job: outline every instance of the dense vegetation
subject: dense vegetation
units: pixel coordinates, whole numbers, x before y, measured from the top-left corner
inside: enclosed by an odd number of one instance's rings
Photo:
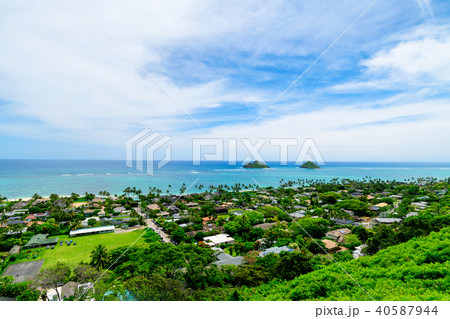
[[[70,230],[79,228],[83,218],[91,226],[97,226],[105,219],[94,218],[100,209],[86,209],[94,206],[94,194],[87,194],[83,197],[86,207],[72,207],[72,203],[80,200],[75,194],[69,199],[55,196],[45,203],[29,202],[26,207],[31,212],[48,212],[47,216],[29,224],[25,232],[14,221],[20,219],[24,222],[26,215],[12,216],[12,220],[3,215],[1,220],[7,225],[0,230],[0,244],[1,271],[9,264],[37,258],[40,250],[48,261],[33,283],[13,284],[5,278],[0,288],[0,294],[23,300],[34,300],[40,296],[36,288],[47,290],[70,281],[81,283],[95,282],[95,292],[90,288],[68,299],[125,300],[372,300],[442,300],[448,297],[449,286],[450,180],[439,181],[431,179],[400,182],[367,179],[362,181],[346,180],[316,181],[281,181],[278,188],[236,184],[232,186],[223,185],[201,192],[181,196],[161,195],[162,191],[151,187],[146,195],[132,187],[126,188],[121,196],[105,198],[101,205],[107,220],[125,218],[143,225],[148,224],[144,217],[154,219],[158,232],[145,228],[143,236],[131,246],[117,241],[134,233],[96,235],[79,238],[79,242],[90,241],[91,245],[84,244],[83,258],[62,259],[63,255],[56,256],[59,251],[75,252],[74,247],[53,250],[42,248],[11,254],[7,251],[14,245],[23,245],[33,234],[46,233],[64,238]],[[229,265],[216,265],[218,252],[207,245],[207,237],[222,233],[232,236],[234,242],[220,244],[215,248],[232,258],[239,257],[241,262]],[[344,228],[350,232],[338,240],[329,236],[332,231],[340,232]],[[352,253],[358,246],[362,257],[354,261]],[[381,218],[393,218],[395,222],[384,224],[375,221]],[[4,202],[0,209],[10,211],[14,203]],[[125,216],[113,209],[120,206],[130,212]],[[159,231],[170,237],[163,243]],[[108,237],[110,241],[101,241],[102,237]],[[64,209],[58,206],[64,200]],[[278,253],[265,253],[270,249]]]
[[[437,233],[433,233],[426,237],[414,238],[406,243],[390,247],[372,256],[362,257],[358,259],[339,263],[350,275],[346,275],[340,267],[334,263],[324,268],[298,277],[291,281],[273,281],[256,288],[246,288],[239,290],[240,298],[244,300],[372,300],[434,300],[448,300],[450,288],[450,226]]]

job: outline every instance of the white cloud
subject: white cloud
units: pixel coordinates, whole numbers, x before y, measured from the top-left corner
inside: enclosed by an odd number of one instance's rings
[[[101,140],[109,134],[114,135],[148,123],[152,127],[159,128],[163,120],[174,129],[178,126],[189,126],[191,120],[147,78],[83,12],[71,1],[60,2],[46,1],[18,1],[5,4],[0,16],[0,38],[2,42],[0,53],[0,98],[14,103],[11,112],[48,126],[48,130],[39,130],[34,136],[43,136],[53,129],[64,131],[81,140]],[[248,63],[260,64],[255,56],[261,53],[306,55],[321,50],[367,4],[333,3],[332,11],[328,3],[291,4],[282,2],[245,2],[209,3],[202,1],[193,0],[177,2],[157,1],[148,2],[136,1],[96,1],[79,1],[121,44],[129,52],[191,113],[204,108],[215,107],[227,102],[260,103],[266,101],[266,94],[247,88],[232,88],[227,82],[227,76],[218,69],[202,67],[200,74],[212,73],[209,80],[190,85],[188,80],[179,84],[175,79],[179,74],[168,74],[165,65],[178,50],[192,49],[217,50],[232,53],[236,51],[249,52]],[[194,67],[185,71],[181,65],[179,71],[185,79],[199,72]]]
[[[4,135],[94,144],[108,144],[121,147],[128,136],[145,127],[188,139],[193,132],[209,135],[227,134],[231,130],[239,136],[274,136],[278,135],[325,138],[340,136],[351,146],[357,142],[358,133],[376,125],[342,130],[342,126],[353,126],[369,117],[382,121],[384,117],[367,109],[355,109],[351,107],[333,108],[302,114],[272,119],[254,128],[242,125],[217,127],[212,129],[199,128],[139,70],[91,20],[72,1],[17,1],[4,3],[0,16],[0,98],[9,102],[0,106],[9,119],[0,120],[0,132]],[[191,113],[200,112],[228,103],[247,104],[256,109],[255,103],[269,105],[280,91],[272,88],[253,86],[251,77],[247,88],[231,82],[231,73],[236,73],[248,66],[286,70],[286,78],[294,78],[303,71],[303,63],[321,53],[372,1],[322,1],[318,2],[248,1],[207,2],[198,0],[182,1],[80,1],[96,19]],[[405,40],[404,44],[381,51],[364,62],[369,74],[378,74],[371,81],[359,84],[385,87],[388,81],[401,82],[406,78],[419,78],[425,74],[437,81],[448,81],[440,54],[447,50],[448,37],[437,38],[434,34]],[[376,7],[348,33],[321,62],[333,64],[333,72],[339,72],[340,60],[334,54],[340,50],[348,50],[341,57],[358,51],[370,41],[376,42],[379,29],[389,24],[403,6],[379,3],[379,7],[390,6],[383,16],[374,14]],[[203,54],[216,52],[219,58],[229,57],[230,70],[218,60],[209,61]],[[277,107],[297,112],[308,103],[304,101]],[[425,61],[424,46],[430,46],[437,57],[435,61]],[[205,121],[229,119],[236,114],[213,115]],[[261,56],[278,56],[275,60],[261,58]],[[403,109],[397,116],[407,116],[408,112]],[[402,74],[401,78],[389,77],[394,74]],[[286,63],[289,67],[283,68],[277,63]],[[186,139],[180,149],[190,144]],[[307,101],[315,99],[312,92]],[[273,75],[268,71],[266,81]]]
[[[446,161],[450,155],[450,150],[441,147],[446,144],[450,131],[450,100],[424,100],[416,103],[380,105],[378,100],[370,106],[361,107],[355,106],[335,106],[307,113],[285,116],[258,124],[252,127],[245,125],[234,125],[217,127],[206,133],[197,135],[197,137],[210,138],[251,138],[254,142],[260,138],[298,138],[302,140],[306,138],[314,138],[325,160],[332,161],[340,160],[355,161],[375,161],[380,160],[391,161],[418,161],[422,160],[437,161]],[[278,160],[277,149],[266,145],[261,153],[269,160]],[[295,160],[296,154],[294,147],[290,155],[290,160]],[[184,139],[177,147],[182,148],[188,143]],[[241,146],[240,153],[244,152]]]
[[[368,80],[339,84],[332,87],[333,91],[355,91],[363,89],[404,89],[420,87],[447,86],[450,84],[450,65],[449,61],[450,47],[450,25],[444,26],[422,26],[405,34],[398,35],[396,44],[388,48],[379,51],[360,63],[363,68],[363,78],[371,78]]]

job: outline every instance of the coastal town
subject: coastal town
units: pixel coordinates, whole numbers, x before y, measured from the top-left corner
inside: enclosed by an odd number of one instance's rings
[[[119,195],[112,195],[107,192],[42,197],[37,194],[27,200],[0,198],[0,297],[6,300],[239,300],[250,299],[248,289],[282,281],[288,282],[337,264],[368,260],[387,250],[450,226],[450,181],[429,178],[401,182],[374,180],[355,181],[351,180],[314,181],[310,180],[281,181],[279,187],[261,187],[257,184],[209,187],[206,191],[202,185],[196,185],[191,193],[186,193],[185,184],[175,193],[150,188],[145,196],[142,190],[128,187]],[[324,296],[322,292],[304,299],[316,299]],[[438,295],[440,288],[428,288]]]

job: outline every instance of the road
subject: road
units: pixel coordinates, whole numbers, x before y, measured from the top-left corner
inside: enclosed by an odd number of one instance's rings
[[[171,240],[170,236],[161,229],[158,225],[154,223],[151,219],[147,218],[146,214],[142,212],[141,208],[139,207],[140,206],[136,207],[136,212],[143,217],[146,221],[148,227],[152,229],[158,234],[162,237],[162,241],[165,243],[172,243]]]

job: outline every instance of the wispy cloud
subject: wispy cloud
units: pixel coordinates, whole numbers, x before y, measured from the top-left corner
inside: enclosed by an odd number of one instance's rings
[[[202,123],[200,129],[165,95],[71,2],[17,0],[3,4],[0,14],[0,100],[0,131],[2,142],[12,144],[19,138],[55,146],[55,155],[60,143],[72,143],[71,154],[83,154],[83,146],[98,145],[98,153],[86,152],[86,156],[103,157],[102,150],[115,147],[119,155],[127,137],[144,127],[150,127],[183,140],[197,134],[221,134],[231,130],[245,134],[246,130],[243,120],[250,121],[299,75],[372,1],[272,1],[268,2],[248,1],[207,2],[198,0],[180,1],[113,1],[107,2],[78,0],[179,102]],[[356,105],[375,109],[387,99],[393,98],[392,107],[410,104],[401,99],[403,93],[432,87],[432,91],[422,92],[421,101],[429,101],[432,96],[442,95],[450,77],[445,58],[449,48],[448,27],[438,23],[448,17],[436,9],[447,5],[443,1],[425,16],[420,9],[431,10],[431,4],[425,0],[405,7],[404,1],[380,2],[304,77],[277,106],[276,112],[269,112],[261,125],[256,128],[255,134],[276,134],[276,129],[287,134],[282,128],[303,128],[291,132],[332,138],[333,119],[361,114],[352,121],[338,124],[352,126],[356,137],[371,125],[357,128],[358,122],[365,123],[362,111],[348,109]],[[11,157],[7,147],[1,147],[0,157]],[[390,119],[370,113],[374,121],[386,121]],[[410,115],[406,110],[390,117]],[[430,117],[425,122],[431,125],[436,117]],[[320,118],[329,123],[323,127]]]
[[[362,80],[339,84],[333,86],[333,90],[338,91],[355,91],[363,89],[404,89],[421,87],[450,86],[450,65],[448,62],[448,57],[450,50],[450,25],[431,26],[427,25],[421,26],[405,34],[398,35],[396,43],[388,48],[380,50],[367,59],[361,61],[360,65],[362,69]]]

